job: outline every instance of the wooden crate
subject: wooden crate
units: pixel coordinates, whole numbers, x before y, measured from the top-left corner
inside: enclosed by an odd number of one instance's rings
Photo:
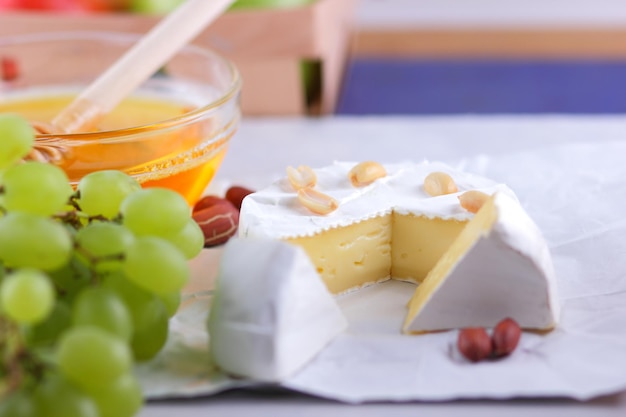
[[[353,24],[353,16],[356,0],[319,0],[309,6],[279,9],[237,10],[226,13],[198,36],[192,43],[208,47],[233,60],[242,74],[244,85],[242,92],[242,111],[248,115],[283,115],[328,114],[334,111],[341,86]],[[84,30],[100,30],[136,33],[144,33],[158,21],[157,17],[144,15],[107,13],[76,16],[72,15],[25,12],[21,13],[0,13],[0,36],[4,36],[37,32],[50,32]],[[302,77],[302,61],[310,62],[319,72],[312,97],[308,96]]]

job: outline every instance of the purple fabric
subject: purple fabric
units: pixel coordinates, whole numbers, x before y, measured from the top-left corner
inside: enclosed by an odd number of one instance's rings
[[[626,113],[626,61],[578,61],[574,60],[540,61],[443,60],[379,59],[358,59],[351,62],[348,68],[337,110],[337,114],[447,114],[470,113],[479,114],[512,113]]]

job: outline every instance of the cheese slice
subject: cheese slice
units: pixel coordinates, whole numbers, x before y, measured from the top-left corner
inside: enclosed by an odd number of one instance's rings
[[[403,328],[405,332],[421,332],[479,326],[492,327],[503,318],[510,317],[516,320],[522,328],[544,330],[553,328],[558,320],[559,309],[554,272],[548,248],[538,228],[518,203],[505,194],[498,193],[488,200],[464,229],[417,289],[409,304],[409,311]]]
[[[226,244],[222,257],[208,323],[210,350],[213,360],[220,368],[231,374],[263,381],[279,381],[295,373],[305,365],[336,336],[346,329],[347,323],[337,304],[322,282],[308,257],[300,247],[281,241],[269,239],[232,239]]]

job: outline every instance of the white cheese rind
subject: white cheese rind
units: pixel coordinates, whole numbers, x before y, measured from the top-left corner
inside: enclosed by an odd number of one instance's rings
[[[296,192],[285,177],[264,189],[249,195],[243,201],[239,224],[239,236],[258,236],[282,239],[311,236],[326,230],[345,226],[394,211],[400,214],[414,214],[445,219],[468,220],[473,215],[460,207],[458,197],[462,193],[469,190],[479,190],[491,195],[497,191],[506,193],[514,197],[514,193],[506,186],[489,179],[460,171],[440,162],[406,163],[384,165],[388,175],[365,187],[354,187],[348,177],[348,172],[357,164],[354,162],[337,162],[330,166],[314,170],[317,176],[316,189],[336,199],[339,203],[338,209],[326,215],[318,215],[311,212],[297,201]],[[426,176],[435,171],[445,172],[451,175],[460,190],[456,193],[433,197],[424,192],[423,184]]]
[[[560,317],[555,275],[548,247],[539,229],[517,202],[502,194],[497,194],[493,200],[498,217],[487,234],[481,235],[429,295],[426,301],[413,317],[408,319],[404,332],[420,332],[479,326],[491,327],[506,317],[513,317],[522,328],[547,330],[554,327]]]
[[[300,247],[280,241],[264,239],[231,239],[225,246],[208,323],[211,354],[215,363],[224,370],[232,374],[262,381],[279,381],[295,373],[307,363],[335,337],[346,329],[347,323],[337,304],[322,282],[308,257]]]

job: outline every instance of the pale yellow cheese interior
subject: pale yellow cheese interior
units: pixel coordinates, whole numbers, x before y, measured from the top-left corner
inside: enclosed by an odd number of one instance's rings
[[[454,240],[459,234],[467,222],[455,220],[446,220],[413,215],[401,215],[394,212],[393,217],[391,261],[391,276],[396,279],[421,282],[443,254],[450,246]]]
[[[457,238],[450,246],[437,263],[428,274],[421,284],[417,287],[414,295],[409,302],[409,311],[406,317],[405,327],[409,325],[412,319],[418,314],[434,292],[449,274],[451,270],[457,263],[460,258],[467,252],[480,236],[489,232],[492,226],[497,221],[497,213],[493,197],[487,200],[475,216],[460,233]]]
[[[358,223],[321,232],[313,236],[287,240],[304,248],[330,291],[335,294],[392,278],[417,282],[421,282],[462,231],[467,222],[455,220],[446,220],[408,214],[391,213],[386,215],[362,221]]]
[[[301,246],[309,256],[330,292],[336,294],[351,288],[356,288],[369,283],[379,282],[389,279],[391,267],[391,216],[387,215],[367,220],[344,227],[329,230],[310,237],[292,239],[288,241]]]

